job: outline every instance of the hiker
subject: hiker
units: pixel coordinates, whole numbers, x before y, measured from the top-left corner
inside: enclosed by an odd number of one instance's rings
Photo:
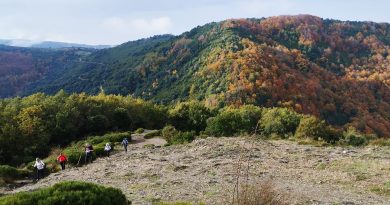
[[[104,150],[106,153],[106,154],[108,158],[110,154],[112,147],[111,149],[110,143],[106,143],[105,148],[104,146]]]
[[[89,161],[92,162],[93,148],[94,147],[90,144],[88,142],[85,146],[85,163],[86,165]]]
[[[121,144],[124,146],[125,152],[127,152],[127,147],[129,143],[127,139],[128,138],[124,138]]]
[[[57,157],[57,161],[60,163],[62,171],[63,170],[65,170],[65,165],[67,161],[67,158],[63,153],[59,153],[61,154]]]
[[[36,174],[37,172],[36,179],[37,181],[43,177],[43,174],[45,166],[44,162],[41,159],[37,158],[36,159],[35,164],[32,166],[35,167],[37,171]]]

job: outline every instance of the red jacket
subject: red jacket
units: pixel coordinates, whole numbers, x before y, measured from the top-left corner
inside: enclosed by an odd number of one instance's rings
[[[68,160],[67,159],[65,155],[62,155],[58,156],[57,160],[60,162],[64,162]]]

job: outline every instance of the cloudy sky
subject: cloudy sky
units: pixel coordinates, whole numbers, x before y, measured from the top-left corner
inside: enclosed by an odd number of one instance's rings
[[[222,20],[230,18],[258,18],[279,15],[310,14],[326,18],[345,20],[354,20],[384,22],[390,22],[390,0],[384,0],[260,0],[195,0],[191,1],[179,0],[0,0],[0,39],[25,39],[37,41],[47,40],[93,44],[108,44],[113,45],[158,34],[179,34],[192,28],[209,22]]]

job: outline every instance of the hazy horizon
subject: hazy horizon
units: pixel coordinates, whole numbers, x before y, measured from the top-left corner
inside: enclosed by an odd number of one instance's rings
[[[348,0],[340,2],[334,0],[318,2],[307,0],[244,0],[240,1],[236,0],[201,0],[194,2],[185,2],[177,0],[146,0],[141,2],[132,0],[114,0],[110,1],[98,0],[60,0],[56,1],[48,0],[2,0],[0,4],[0,39],[20,39],[38,42],[43,41],[57,41],[71,43],[98,45],[117,45],[125,42],[162,34],[169,34],[178,35],[197,26],[233,18],[259,18],[273,16],[307,14],[327,18],[342,20],[361,21],[390,22],[390,15],[387,11],[390,2],[379,0],[374,3],[363,0]]]

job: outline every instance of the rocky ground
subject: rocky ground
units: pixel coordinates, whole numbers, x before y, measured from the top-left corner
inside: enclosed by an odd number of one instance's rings
[[[88,166],[71,168],[51,175],[35,184],[27,185],[8,192],[9,193],[32,190],[54,184],[60,181],[75,180],[92,182],[121,189],[128,198],[135,204],[149,204],[160,201],[179,201],[202,202],[209,204],[227,204],[231,201],[238,174],[238,168],[241,163],[242,176],[238,177],[241,182],[245,181],[249,166],[249,183],[255,183],[270,179],[277,189],[287,194],[290,204],[390,204],[390,190],[386,183],[390,183],[390,149],[383,147],[348,148],[336,147],[318,147],[311,145],[299,145],[295,142],[287,141],[272,141],[252,140],[244,137],[230,138],[209,138],[196,140],[190,144],[164,147],[165,140],[158,138],[144,140],[142,135],[137,135],[127,154],[121,150],[115,153],[111,157],[98,159]]]

